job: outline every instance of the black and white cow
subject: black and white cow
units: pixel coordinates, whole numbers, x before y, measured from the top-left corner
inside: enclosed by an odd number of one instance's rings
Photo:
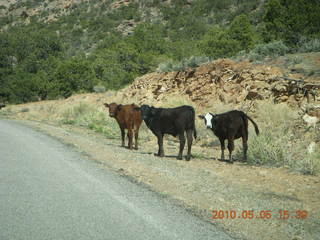
[[[195,112],[193,106],[186,106],[186,105],[174,108],[156,108],[152,106],[147,105],[143,105],[137,109],[141,110],[142,117],[148,127],[158,139],[158,156],[162,157],[164,156],[163,139],[164,134],[169,134],[175,136],[179,136],[180,144],[178,159],[181,160],[184,147],[186,141],[185,138],[185,133],[186,131],[188,146],[188,152],[186,158],[187,161],[189,161],[191,157],[191,148],[193,140],[193,136],[196,140],[195,116]]]
[[[251,118],[241,111],[234,110],[225,113],[219,114],[215,114],[207,113],[205,116],[201,115],[197,116],[201,119],[204,119],[206,127],[212,130],[215,135],[219,138],[221,146],[221,159],[224,160],[224,156],[225,142],[226,138],[228,140],[229,160],[232,164],[232,152],[234,149],[234,140],[241,137],[242,139],[244,155],[245,162],[247,158],[247,151],[248,147],[247,143],[248,137],[248,119],[253,123],[257,136],[259,134],[259,130],[257,125]]]

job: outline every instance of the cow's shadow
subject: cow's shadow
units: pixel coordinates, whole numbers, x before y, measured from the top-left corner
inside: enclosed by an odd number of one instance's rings
[[[202,157],[191,155],[191,160],[194,159],[206,160],[210,160],[222,162],[229,164],[233,164],[235,162],[246,163],[246,162],[239,159],[233,159],[232,163],[231,161],[230,163],[229,159],[224,159],[213,157],[200,156]],[[148,152],[144,151],[146,152],[139,152],[139,154],[146,155],[150,155],[159,158],[166,158],[168,159],[179,160],[180,162],[181,158],[180,160],[178,159],[177,158],[178,155],[171,155],[173,154],[166,155],[162,157],[160,157],[155,153],[150,151]],[[182,160],[185,160],[186,156],[184,155]]]
[[[178,155],[166,155],[162,157],[158,156],[158,154],[153,152],[138,152],[141,154],[145,155],[149,155],[159,158],[167,158],[172,159],[179,160],[177,159]],[[183,156],[183,160],[184,160],[186,156]]]
[[[140,154],[147,155],[153,155],[155,153],[151,152],[139,152]]]
[[[124,148],[128,150],[133,150],[137,150],[135,151],[139,150],[139,148],[137,149],[134,147],[131,149],[127,146],[119,146],[120,148]]]
[[[220,162],[224,162],[229,164],[233,164],[235,161],[235,160],[234,158],[231,162],[229,159],[225,159],[217,158],[218,159],[214,159]]]
[[[206,160],[216,160],[216,158],[212,157],[203,156],[191,155],[192,160],[193,159]]]
[[[236,158],[233,158],[231,162],[229,159],[225,159],[217,158],[215,160],[219,161],[220,162],[224,162],[229,164],[233,164],[234,162],[243,163],[241,164],[246,164],[247,162],[245,160]]]
[[[186,160],[186,154],[185,156],[184,154],[182,159],[178,159],[178,155],[169,155],[171,154],[163,156],[162,158],[166,158],[180,161]],[[212,158],[206,157],[202,157],[199,159],[211,160],[212,160]],[[200,158],[199,157],[191,155],[191,159],[190,160],[194,159],[198,159]],[[155,153],[152,154],[156,157],[157,157],[161,158],[161,157],[160,157]]]
[[[169,158],[177,160],[180,160],[176,158],[179,156],[177,155],[166,155],[161,158]],[[155,152],[154,155],[155,157],[159,157]],[[185,156],[184,155],[182,160],[184,160]]]

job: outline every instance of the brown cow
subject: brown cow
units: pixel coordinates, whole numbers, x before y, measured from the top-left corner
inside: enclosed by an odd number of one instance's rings
[[[104,107],[109,108],[109,116],[115,118],[117,121],[121,130],[122,143],[122,147],[126,146],[125,145],[125,129],[129,129],[127,134],[128,138],[128,148],[131,149],[133,148],[133,134],[135,137],[135,149],[138,149],[138,135],[140,126],[142,122],[141,113],[141,112],[134,109],[138,107],[138,106],[134,104],[126,105],[119,105],[115,103],[107,104],[109,103],[104,103]]]

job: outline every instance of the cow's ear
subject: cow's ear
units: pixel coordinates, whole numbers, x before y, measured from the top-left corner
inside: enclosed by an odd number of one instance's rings
[[[104,103],[104,106],[108,108],[109,106],[109,104],[108,103]]]
[[[204,116],[203,115],[199,115],[197,116],[201,119],[204,119]]]
[[[117,110],[120,111],[122,107],[122,104],[120,104],[117,106]]]

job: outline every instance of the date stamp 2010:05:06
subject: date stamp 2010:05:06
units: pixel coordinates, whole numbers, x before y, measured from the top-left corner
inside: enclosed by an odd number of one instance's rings
[[[255,211],[253,210],[244,210],[240,211],[232,210],[213,210],[212,213],[212,220],[223,219],[251,219],[249,220],[256,219],[273,219],[286,220],[290,218],[293,218],[303,220],[307,218],[308,218],[308,212],[305,210],[295,210],[297,211],[281,210],[276,211],[268,210]]]

